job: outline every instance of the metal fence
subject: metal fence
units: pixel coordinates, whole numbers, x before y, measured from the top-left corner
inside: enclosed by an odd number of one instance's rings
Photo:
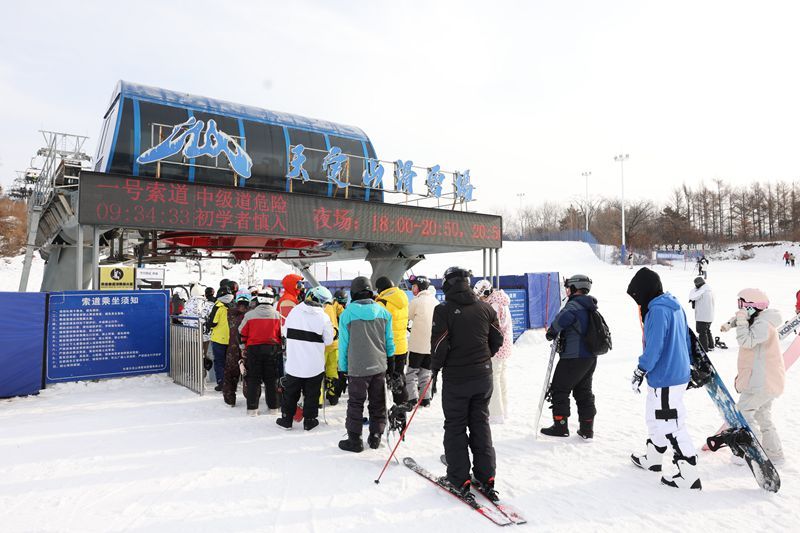
[[[170,376],[175,383],[182,385],[203,396],[205,389],[205,372],[203,361],[202,321],[198,318],[181,316],[178,322],[173,318],[170,328]]]

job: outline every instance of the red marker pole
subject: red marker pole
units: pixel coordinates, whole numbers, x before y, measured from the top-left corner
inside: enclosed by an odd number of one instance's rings
[[[549,326],[548,322],[549,318],[549,301],[550,283],[551,273],[548,273],[547,276],[546,294],[545,309],[545,328],[546,330]]]

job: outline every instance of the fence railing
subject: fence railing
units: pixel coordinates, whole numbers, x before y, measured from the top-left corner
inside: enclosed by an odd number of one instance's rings
[[[203,363],[203,357],[202,322],[200,318],[183,316],[177,317],[173,316],[170,328],[170,376],[175,383],[182,385],[201,395],[205,393],[205,371]]]

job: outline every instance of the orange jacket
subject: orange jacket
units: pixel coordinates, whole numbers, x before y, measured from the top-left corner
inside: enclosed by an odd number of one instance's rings
[[[284,292],[278,301],[276,308],[284,320],[289,313],[298,303],[298,291],[296,286],[298,282],[303,280],[302,276],[292,273],[294,274],[289,274],[282,279],[282,285],[284,289]]]

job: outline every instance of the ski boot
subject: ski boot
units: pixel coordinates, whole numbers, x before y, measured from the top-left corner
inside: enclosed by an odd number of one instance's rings
[[[258,415],[258,409],[248,409],[247,411],[247,415],[253,417],[259,416]]]
[[[303,422],[303,426],[305,431],[309,431],[313,429],[319,425],[319,423],[318,419],[314,418],[305,418]]]
[[[431,404],[431,399],[423,399],[420,405],[424,408],[429,407]]]
[[[368,446],[372,449],[378,449],[380,445],[381,441],[381,433],[370,433],[367,439]]]
[[[547,428],[543,428],[539,431],[544,435],[556,437],[569,437],[569,431],[567,422],[569,417],[554,415],[553,418],[554,422],[552,426]]]
[[[276,424],[283,428],[288,430],[292,428],[293,421],[292,417],[282,416],[276,419]]]
[[[387,415],[390,431],[399,431],[401,435],[404,431],[406,426],[406,412],[398,406],[394,405],[389,410]]]
[[[685,488],[701,490],[702,486],[697,470],[697,455],[689,458],[675,454],[673,461],[678,468],[679,472],[670,478],[662,477],[661,483],[668,486],[676,488]]]
[[[577,429],[577,434],[582,438],[586,440],[593,439],[593,418],[588,420],[579,420],[580,426],[578,430]]]
[[[363,451],[364,447],[361,435],[353,432],[348,432],[348,438],[343,440],[339,441],[338,446],[341,450],[350,452],[359,453]]]
[[[633,464],[643,469],[655,472],[662,472],[662,466],[663,454],[667,451],[667,446],[660,447],[656,446],[649,438],[646,443],[647,447],[647,452],[642,455],[631,454],[631,460]]]
[[[476,487],[478,491],[491,501],[495,503],[499,503],[499,496],[498,492],[494,488],[495,482],[494,477],[490,477],[488,481],[484,483],[474,479],[473,483]]]

